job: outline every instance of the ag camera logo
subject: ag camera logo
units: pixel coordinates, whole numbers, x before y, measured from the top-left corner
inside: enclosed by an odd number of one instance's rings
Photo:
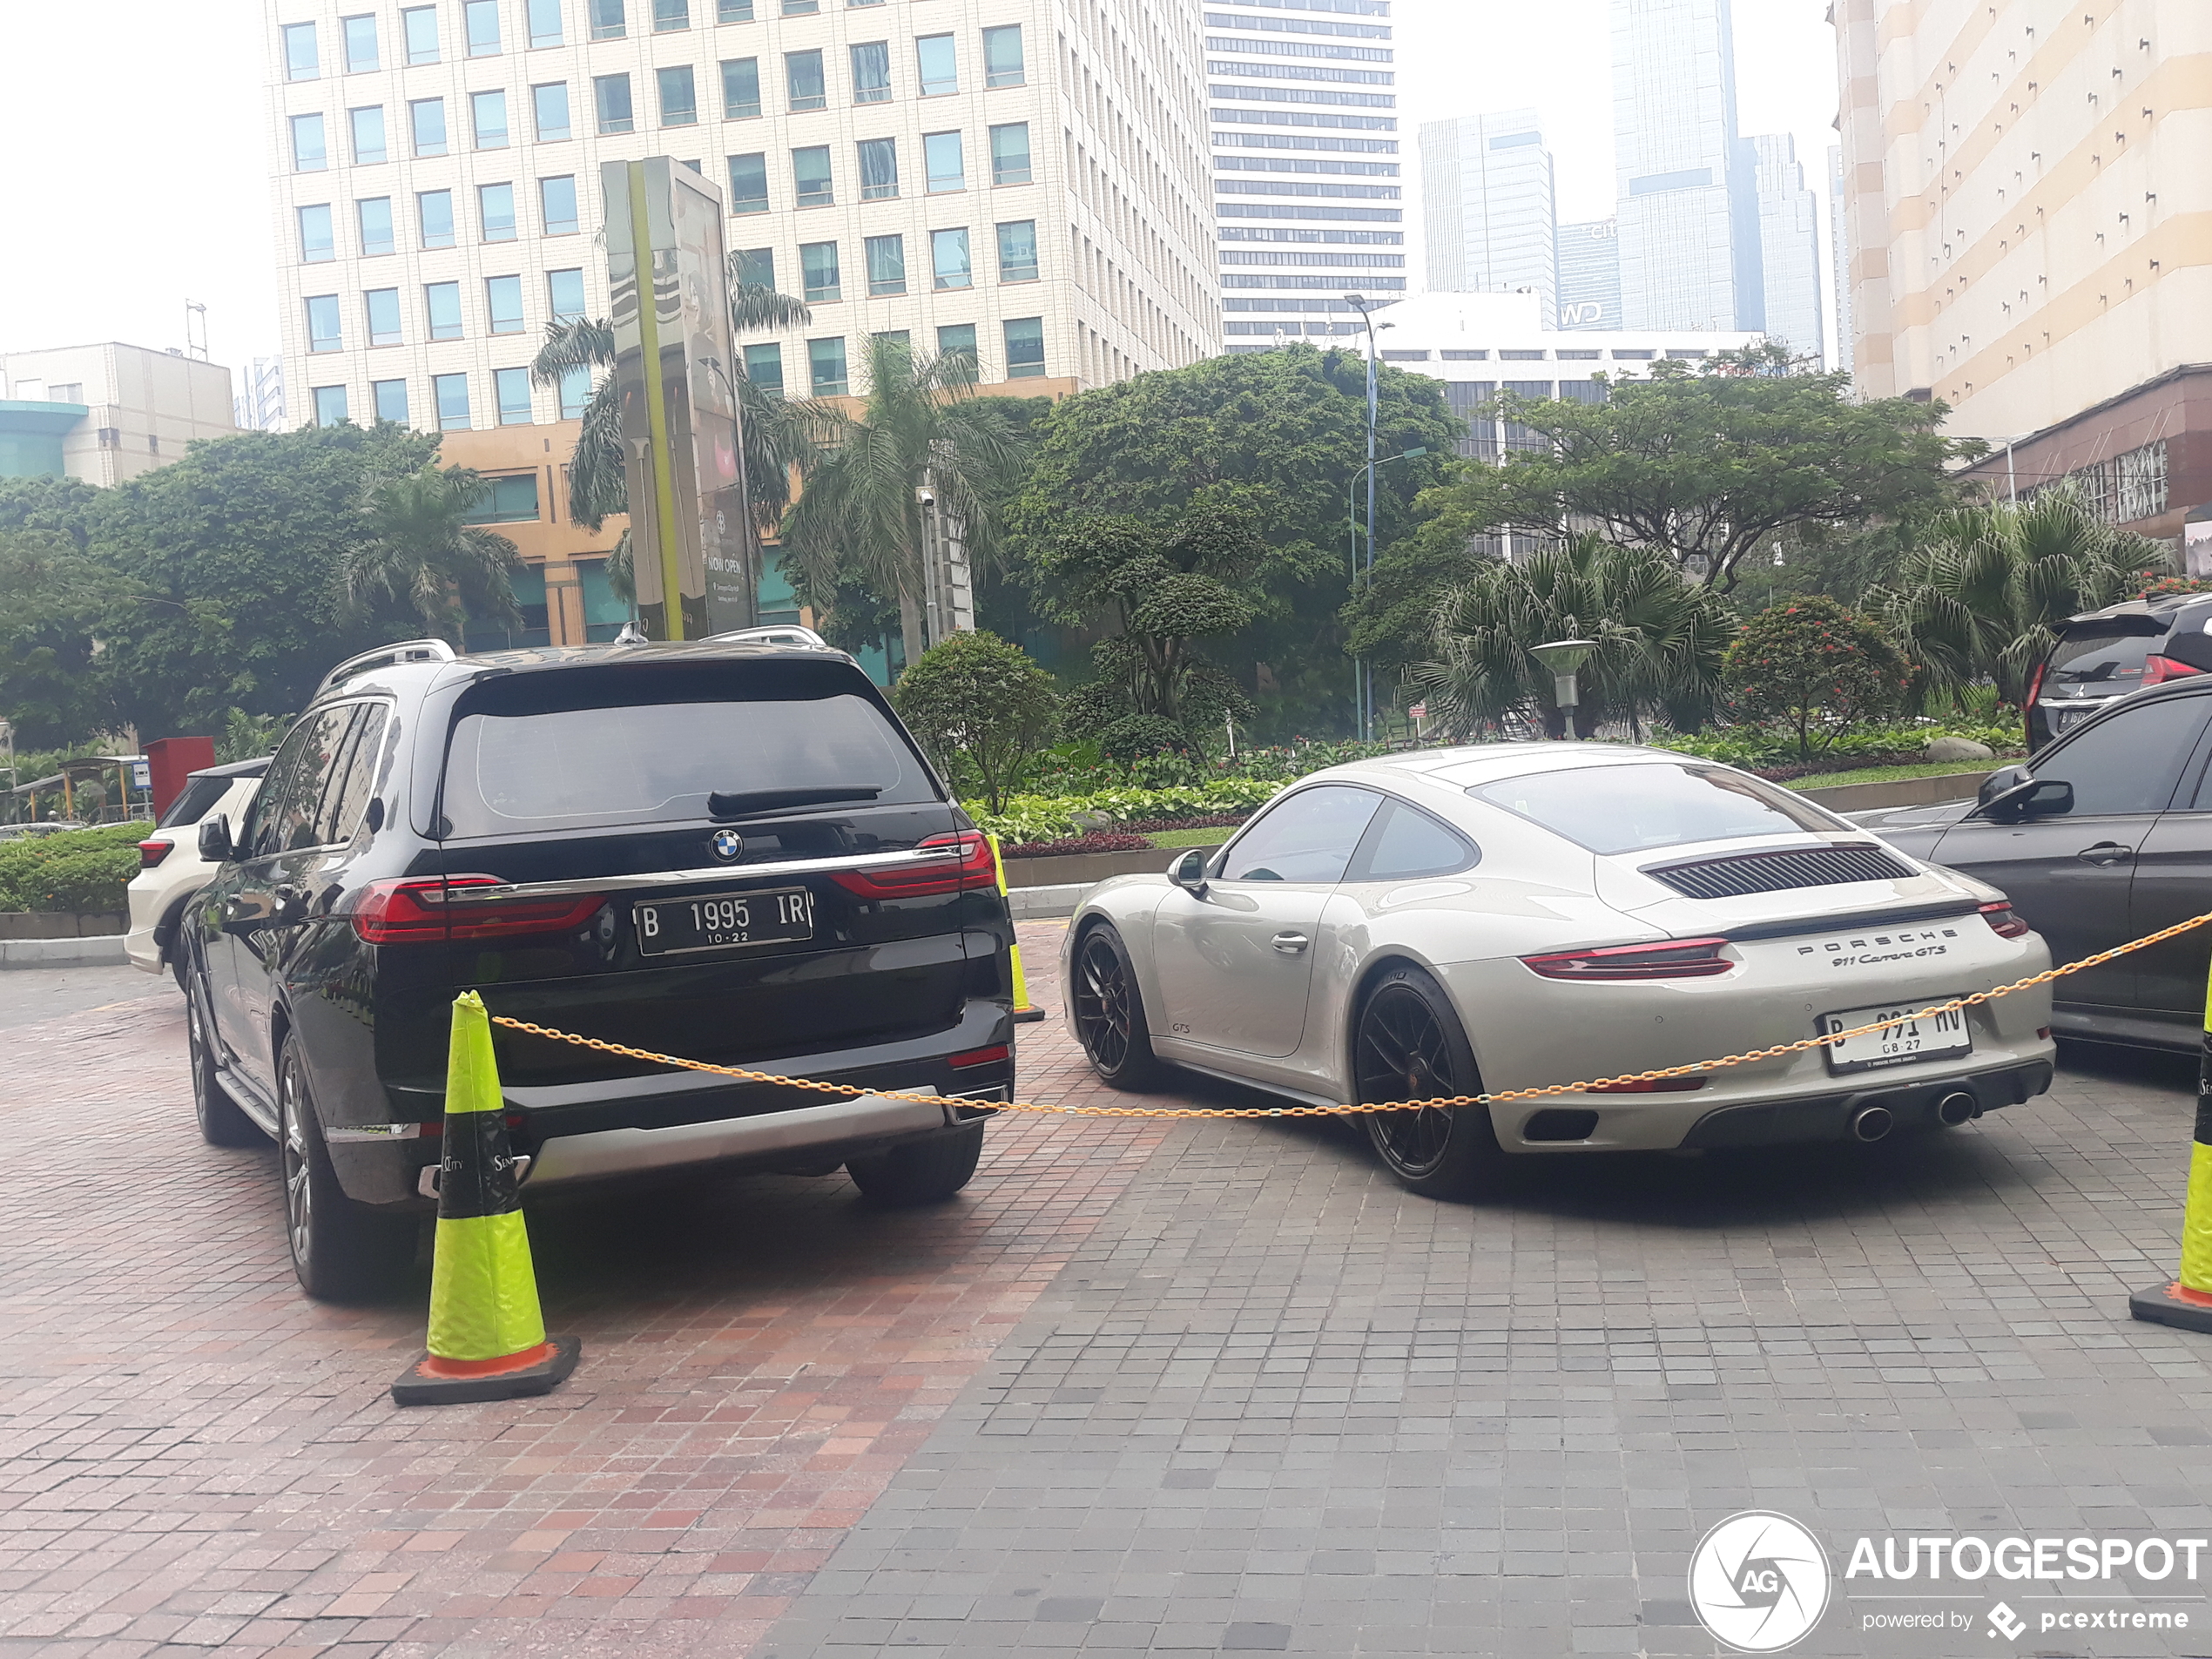
[[[1817,1625],[1829,1603],[1832,1575],[1822,1546],[1804,1527],[1788,1517],[1770,1512],[1749,1511],[1725,1519],[1707,1534],[1692,1556],[1689,1575],[1690,1605],[1705,1629],[1728,1647],[1747,1654],[1778,1653],[1797,1642]]]

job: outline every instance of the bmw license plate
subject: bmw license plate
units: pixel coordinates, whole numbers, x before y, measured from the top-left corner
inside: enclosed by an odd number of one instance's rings
[[[1954,1009],[1915,1018],[1907,1018],[1939,998],[1932,998],[1900,1008],[1870,1008],[1823,1015],[1818,1021],[1818,1031],[1823,1036],[1877,1024],[1880,1028],[1828,1047],[1824,1051],[1831,1073],[1840,1074],[1971,1054],[1973,1047],[1965,1009]]]
[[[806,941],[813,936],[813,894],[806,888],[745,893],[692,895],[636,903],[632,913],[638,949],[643,955],[672,954],[779,942]]]

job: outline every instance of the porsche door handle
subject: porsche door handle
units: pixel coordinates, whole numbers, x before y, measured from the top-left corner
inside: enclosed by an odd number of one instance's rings
[[[1273,949],[1287,955],[1293,955],[1303,952],[1308,948],[1310,941],[1306,935],[1294,932],[1286,932],[1276,934],[1271,941]]]
[[[2098,866],[2107,866],[2132,860],[2134,855],[2134,848],[2111,841],[2094,845],[2077,853],[2077,860]]]

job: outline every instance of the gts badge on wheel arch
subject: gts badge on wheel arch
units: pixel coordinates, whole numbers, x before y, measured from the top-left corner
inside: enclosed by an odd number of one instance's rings
[[[711,851],[717,859],[725,862],[736,862],[742,859],[744,853],[744,839],[742,833],[737,830],[726,827],[717,830],[710,840]]]

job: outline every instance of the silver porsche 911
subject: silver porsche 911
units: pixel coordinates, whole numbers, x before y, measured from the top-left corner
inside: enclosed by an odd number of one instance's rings
[[[1594,743],[1531,743],[1434,750],[1329,768],[1286,788],[1216,853],[1187,853],[1162,874],[1114,879],[1090,891],[1069,926],[1062,964],[1075,1028],[1095,1069],[1115,1087],[1151,1089],[1168,1063],[1256,1086],[1301,1103],[1388,1103],[1611,1078],[1862,1027],[2042,971],[2047,950],[1993,887],[1906,856],[1800,796],[1725,766],[1663,752]],[[1703,1075],[1469,1109],[1417,1109],[1363,1116],[1378,1153],[1405,1185],[1439,1197],[1473,1191],[1511,1154],[1878,1139],[1895,1129],[1955,1125],[2046,1091],[2054,1075],[2049,990],[2040,987],[1952,1015],[1896,1022],[1844,1043]]]

